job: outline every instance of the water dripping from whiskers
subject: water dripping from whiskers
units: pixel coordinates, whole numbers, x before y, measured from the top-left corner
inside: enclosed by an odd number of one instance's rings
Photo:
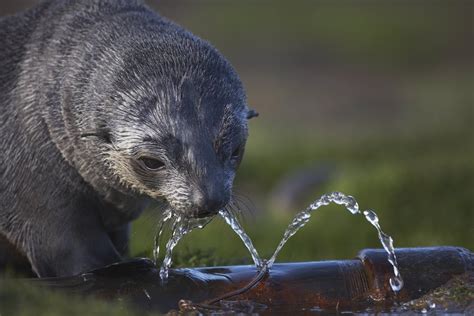
[[[158,227],[159,227],[154,239],[154,242],[153,255],[155,263],[158,263],[160,248],[161,239],[165,225],[171,219],[172,215],[172,211],[169,209],[164,212],[162,217],[159,222]]]
[[[212,217],[204,218],[186,218],[181,214],[170,211],[165,214],[160,222],[158,233],[155,239],[154,257],[157,262],[160,250],[161,235],[162,236],[165,224],[170,220],[172,226],[170,239],[166,243],[165,255],[160,270],[160,275],[162,282],[166,282],[169,274],[169,270],[172,263],[172,252],[180,240],[189,232],[196,228],[202,228],[212,220]],[[240,238],[249,251],[256,267],[259,268],[263,267],[263,263],[249,236],[244,231],[235,213],[238,210],[234,209],[225,208],[218,213]]]
[[[212,217],[204,218],[189,218],[180,213],[176,213],[171,215],[172,223],[172,232],[170,238],[166,244],[165,255],[160,270],[160,276],[163,283],[166,283],[169,275],[169,270],[171,266],[172,262],[172,253],[174,249],[181,239],[188,233],[197,228],[201,229],[209,223],[212,219]],[[155,252],[159,253],[159,249]]]
[[[179,241],[186,233],[184,230],[183,219],[181,215],[177,215],[172,222],[172,231],[171,236],[167,243],[166,242],[165,256],[162,263],[160,270],[160,276],[163,283],[166,283],[168,278],[169,273],[169,269],[172,263],[172,251]]]

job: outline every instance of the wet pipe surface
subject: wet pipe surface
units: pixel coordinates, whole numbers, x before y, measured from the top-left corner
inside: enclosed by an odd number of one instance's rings
[[[275,264],[255,286],[241,294],[232,298],[233,301],[250,302],[256,307],[263,307],[264,312],[304,311],[315,310],[361,311],[370,308],[387,309],[395,304],[416,299],[444,284],[456,276],[474,272],[474,254],[467,249],[456,247],[431,247],[427,248],[397,248],[396,253],[405,284],[401,292],[395,293],[390,289],[389,280],[394,273],[387,259],[387,253],[382,249],[366,249],[361,251],[355,259],[347,260]],[[52,288],[67,292],[76,293],[111,300],[127,300],[143,310],[165,312],[179,309],[179,301],[197,303],[209,301],[224,294],[244,287],[255,278],[259,271],[253,266],[235,266],[171,269],[168,282],[162,285],[158,269],[150,259],[136,259],[112,265],[73,277],[42,279],[35,281]]]

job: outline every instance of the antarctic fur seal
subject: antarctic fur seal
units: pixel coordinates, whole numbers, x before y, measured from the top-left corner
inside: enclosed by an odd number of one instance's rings
[[[179,26],[155,13],[138,0],[55,0],[42,2],[39,6],[19,14],[0,18],[0,232],[27,257],[39,277],[72,275],[120,260],[127,244],[128,223],[137,217],[150,200],[163,200],[176,211],[199,217],[214,214],[229,202],[235,172],[242,158],[247,135],[247,120],[255,114],[247,106],[243,87],[234,69],[216,49]]]

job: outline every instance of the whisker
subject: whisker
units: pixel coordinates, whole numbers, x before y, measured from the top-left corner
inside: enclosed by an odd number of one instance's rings
[[[242,211],[243,208],[239,206],[238,202],[233,199],[230,200],[232,201],[228,204],[227,208],[229,212],[230,213],[240,221],[245,221],[245,213],[243,212]]]
[[[254,219],[256,212],[256,208],[254,204],[252,203],[250,199],[240,194],[233,193],[233,200],[235,207],[236,207],[242,212],[246,215],[250,214]]]
[[[232,197],[231,200],[228,205],[229,208],[235,211],[235,212],[240,214],[242,211],[238,204],[237,203],[234,199],[234,197]]]
[[[239,202],[243,203],[249,212],[255,213],[256,208],[254,204],[251,199],[244,194],[239,192],[236,193],[234,192],[235,197],[237,198]]]

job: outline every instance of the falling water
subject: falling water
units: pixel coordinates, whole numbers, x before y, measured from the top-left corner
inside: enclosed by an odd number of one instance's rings
[[[287,228],[281,241],[272,256],[268,261],[268,265],[270,268],[275,261],[278,254],[289,239],[302,227],[309,221],[312,212],[323,206],[330,204],[332,202],[336,204],[345,206],[346,209],[353,214],[360,214],[359,206],[355,199],[352,197],[339,192],[334,192],[322,196],[303,211],[297,214],[293,220]],[[375,212],[371,210],[363,211],[363,214],[367,220],[377,229],[379,239],[383,247],[388,254],[388,260],[393,267],[394,275],[390,280],[390,284],[393,291],[397,292],[400,291],[403,286],[403,281],[399,271],[393,244],[393,239],[388,235],[382,231],[378,222],[378,218]]]
[[[172,253],[175,247],[184,236],[195,228],[202,228],[211,221],[212,217],[199,219],[193,218],[187,218],[180,214],[176,214],[169,210],[164,213],[164,214],[159,224],[159,228],[155,238],[153,254],[154,256],[155,262],[158,262],[160,250],[160,243],[164,228],[169,220],[171,220],[172,231],[170,238],[166,244],[165,255],[160,270],[160,276],[163,282],[167,282],[168,275],[172,262]],[[221,210],[219,214],[241,239],[249,251],[256,266],[258,268],[262,267],[262,261],[249,236],[244,231],[240,223],[234,215],[226,210]]]
[[[388,260],[393,268],[394,275],[390,280],[390,285],[393,291],[398,292],[403,286],[403,280],[400,274],[393,245],[393,239],[381,230],[378,218],[375,212],[371,210],[360,212],[358,202],[352,197],[339,192],[332,193],[323,195],[303,211],[297,214],[287,228],[281,241],[270,259],[264,263],[270,268],[275,261],[278,254],[289,239],[301,228],[309,221],[312,212],[323,206],[333,203],[344,206],[351,214],[363,214],[368,222],[370,222],[377,230],[379,239],[388,256]],[[196,228],[203,228],[213,218],[188,218],[181,214],[175,213],[171,211],[166,211],[159,226],[158,234],[155,239],[154,258],[158,260],[160,239],[163,232],[163,229],[167,222],[171,220],[172,231],[171,236],[166,245],[166,251],[160,271],[160,275],[163,282],[167,280],[170,267],[172,263],[172,252],[182,237],[191,231]],[[219,212],[220,215],[241,239],[249,251],[257,268],[262,268],[264,264],[248,235],[244,231],[236,217],[230,212],[224,209]]]
[[[159,255],[160,249],[160,242],[164,227],[165,227],[166,223],[170,220],[172,216],[172,212],[170,208],[164,212],[159,224],[159,228],[157,233],[155,236],[153,252],[153,255],[155,262],[158,262]]]
[[[250,238],[244,231],[242,227],[235,216],[230,212],[226,210],[222,210],[218,213],[234,231],[240,238],[249,251],[255,264],[257,268],[262,268],[262,260],[259,255]]]
[[[172,262],[172,254],[173,250],[180,240],[184,236],[195,228],[202,228],[211,221],[212,217],[206,218],[188,218],[181,214],[177,213],[172,213],[171,211],[165,213],[161,222],[159,230],[155,240],[154,256],[156,261],[158,259],[160,239],[163,232],[163,228],[167,221],[171,219],[172,221],[172,231],[171,236],[166,245],[165,257],[164,258],[160,270],[160,275],[162,282],[167,282],[169,272]]]
[[[399,271],[396,257],[394,252],[393,241],[392,237],[388,235],[382,231],[380,226],[378,217],[374,211],[370,210],[363,211],[365,217],[377,230],[379,239],[383,247],[388,254],[388,260],[391,264],[393,268],[394,276],[390,280],[390,284],[393,291],[397,292],[401,290],[403,286],[403,280],[401,276]]]

